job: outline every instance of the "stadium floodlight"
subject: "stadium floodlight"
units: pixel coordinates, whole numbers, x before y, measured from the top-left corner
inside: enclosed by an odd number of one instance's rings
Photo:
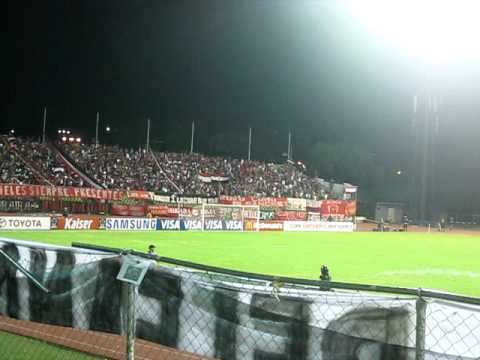
[[[81,141],[81,138],[79,137],[78,137],[74,140],[78,143],[82,142]]]
[[[111,131],[111,130],[110,126],[106,126],[105,130],[106,130],[107,133]]]
[[[15,132],[14,128],[13,130],[12,128],[10,131],[10,134],[12,134],[12,136]]]
[[[68,136],[70,134],[70,130],[67,130],[66,133]]]
[[[69,142],[74,142],[74,137],[70,137],[68,138]]]
[[[67,140],[68,139],[64,136],[61,138],[63,142],[66,142]]]
[[[437,65],[460,61],[476,60],[480,59],[480,43],[477,38],[480,31],[480,23],[477,18],[480,11],[480,1],[476,0],[420,0],[387,1],[383,0],[348,0],[347,5],[349,10],[355,18],[364,23],[369,30],[380,36],[387,42],[419,60],[427,65]]]
[[[61,134],[62,132],[62,130],[60,129],[58,129],[58,134]]]

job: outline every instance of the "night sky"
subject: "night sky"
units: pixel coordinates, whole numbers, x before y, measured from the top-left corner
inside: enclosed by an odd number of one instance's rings
[[[196,126],[195,152],[246,158],[249,126],[253,128],[252,156],[256,159],[280,161],[287,147],[287,133],[292,131],[294,159],[306,161],[311,172],[332,174],[314,159],[313,149],[319,144],[345,144],[375,159],[387,178],[398,168],[407,169],[411,157],[412,97],[424,86],[425,68],[389,44],[372,34],[346,10],[341,1],[272,0],[244,1],[114,0],[7,1],[4,18],[5,36],[2,59],[4,92],[0,127],[3,133],[13,127],[19,135],[41,136],[43,106],[48,106],[47,132],[53,137],[60,126],[70,128],[87,140],[94,137],[96,111],[100,112],[102,127],[109,125],[115,130],[112,135],[101,134],[101,141],[137,147],[145,143],[146,117],[152,118],[152,144],[160,150],[189,151],[190,128],[193,120]],[[431,82],[443,99],[440,149],[452,149],[440,161],[454,177],[460,188],[474,184],[480,175],[477,169],[480,156],[479,133],[479,67],[470,65],[439,70]],[[344,172],[342,180],[362,183],[356,174]],[[458,191],[452,188],[443,188],[443,192]]]

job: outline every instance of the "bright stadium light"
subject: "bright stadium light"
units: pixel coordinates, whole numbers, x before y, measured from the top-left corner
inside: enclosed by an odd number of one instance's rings
[[[478,18],[480,11],[480,0],[405,0],[401,1],[373,0],[349,0],[347,4],[350,11],[355,18],[364,23],[367,28],[381,37],[388,43],[415,57],[429,65],[443,64],[455,61],[474,60],[480,59],[480,43],[477,38],[480,33],[480,22]]]
[[[78,137],[74,140],[78,143],[82,142],[81,141],[81,138],[79,137]]]
[[[106,130],[107,133],[111,131],[111,130],[110,126],[106,126],[105,130]]]
[[[70,137],[68,138],[69,142],[74,142],[74,137]]]
[[[64,135],[62,138],[63,143],[64,141],[65,143],[67,139]]]

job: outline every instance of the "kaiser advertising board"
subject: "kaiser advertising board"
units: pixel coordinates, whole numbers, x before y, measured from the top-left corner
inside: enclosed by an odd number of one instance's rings
[[[284,221],[284,231],[301,232],[352,232],[354,229],[354,224],[351,222],[338,222],[316,221]]]
[[[106,218],[105,223],[105,229],[111,231],[155,231],[157,228],[157,219],[151,218]]]
[[[0,230],[49,230],[51,225],[51,221],[50,217],[17,217],[11,216],[13,217],[0,217]]]

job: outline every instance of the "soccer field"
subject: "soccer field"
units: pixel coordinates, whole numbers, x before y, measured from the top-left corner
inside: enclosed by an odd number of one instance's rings
[[[2,231],[0,236],[11,238],[37,241],[60,245],[69,245],[73,242],[81,242],[105,246],[146,251],[149,244],[155,244],[159,255],[232,269],[276,275],[318,279],[322,263],[328,265],[334,281],[434,289],[475,296],[480,296],[480,236],[455,234],[419,233],[379,233],[367,232],[345,233],[280,233],[188,232],[122,232],[88,231],[11,232]]]
[[[0,346],[2,353],[2,358],[13,360],[21,360],[32,359],[32,354],[35,354],[35,359],[39,360],[66,359],[71,360],[98,360],[103,358],[92,356],[78,352],[69,349],[63,348],[40,341],[0,331]]]

